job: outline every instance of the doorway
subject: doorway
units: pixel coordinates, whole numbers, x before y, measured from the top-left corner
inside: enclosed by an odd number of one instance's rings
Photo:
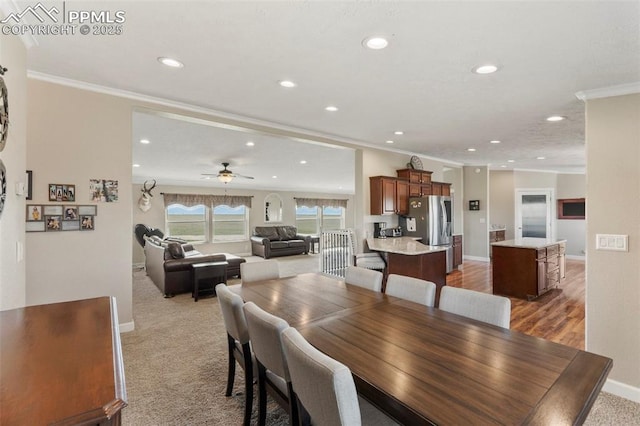
[[[553,189],[530,190],[516,189],[515,228],[515,238],[555,238],[553,226]]]

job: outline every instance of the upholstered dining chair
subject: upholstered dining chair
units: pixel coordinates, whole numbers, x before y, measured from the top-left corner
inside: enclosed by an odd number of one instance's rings
[[[343,364],[324,354],[309,344],[295,328],[291,327],[282,332],[282,339],[301,420],[303,425],[331,426],[386,425],[398,424],[363,399],[358,397],[351,371]]]
[[[390,274],[387,278],[385,293],[389,295],[401,298],[432,307],[434,306],[436,291],[436,285],[432,282],[416,278],[394,274]]]
[[[355,266],[349,266],[346,268],[345,281],[346,283],[365,288],[373,291],[380,292],[382,288],[383,275],[382,272],[370,269],[363,268]]]
[[[258,394],[259,416],[258,421],[260,426],[264,426],[266,421],[267,391],[282,408],[289,412],[290,425],[298,425],[297,407],[292,398],[293,392],[286,360],[282,344],[281,335],[283,331],[289,327],[288,323],[284,320],[265,311],[252,302],[244,304],[244,310],[253,349],[258,369]]]
[[[506,297],[483,293],[471,290],[448,286],[444,286],[441,290],[439,305],[439,309],[505,328],[510,328],[511,301]]]
[[[225,395],[228,397],[232,395],[235,375],[235,369],[236,361],[244,369],[245,387],[245,409],[243,423],[244,426],[250,425],[252,411],[253,397],[254,368],[252,351],[251,351],[249,334],[243,308],[244,303],[241,297],[228,289],[226,285],[221,283],[215,287],[217,297],[222,314],[225,327],[227,332],[228,352],[228,377]]]
[[[279,264],[278,264],[277,260],[264,260],[266,261],[250,262],[245,262],[240,265],[240,274],[242,282],[251,282],[255,281],[280,278]]]

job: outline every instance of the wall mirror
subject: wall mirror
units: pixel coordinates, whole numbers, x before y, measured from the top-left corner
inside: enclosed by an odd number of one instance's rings
[[[265,199],[265,222],[269,223],[282,222],[282,198],[277,194],[273,193],[268,195]]]

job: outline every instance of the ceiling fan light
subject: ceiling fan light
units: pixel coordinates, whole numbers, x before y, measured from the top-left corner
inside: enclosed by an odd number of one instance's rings
[[[231,174],[220,174],[216,177],[218,177],[218,180],[226,184],[232,181],[233,177]]]

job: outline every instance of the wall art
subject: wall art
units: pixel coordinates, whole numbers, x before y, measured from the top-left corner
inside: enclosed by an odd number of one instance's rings
[[[90,196],[92,201],[97,202],[118,202],[118,180],[96,179],[90,179]]]
[[[72,202],[75,201],[75,185],[65,184],[49,184],[49,201],[55,201],[59,202],[70,201]]]

